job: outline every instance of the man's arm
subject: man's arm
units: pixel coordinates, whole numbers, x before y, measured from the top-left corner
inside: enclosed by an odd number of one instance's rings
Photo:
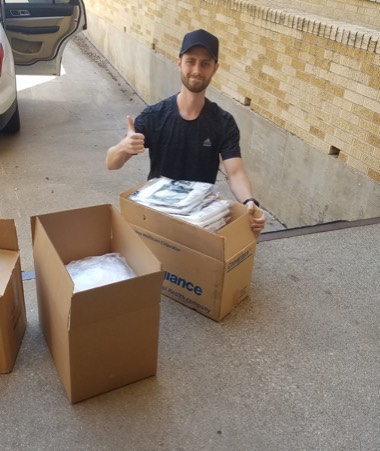
[[[244,168],[243,160],[240,158],[231,158],[223,161],[223,165],[225,169],[231,190],[236,200],[242,203],[243,202],[248,199],[253,198],[251,185]],[[247,204],[247,209],[250,216],[251,227],[254,232],[259,233],[261,232],[265,225],[265,213],[257,207],[253,201],[249,201]],[[256,210],[262,213],[260,217],[256,217],[255,210]]]
[[[144,145],[144,135],[135,132],[134,121],[132,117],[128,115],[128,128],[127,135],[117,144],[109,148],[107,152],[106,161],[106,165],[109,170],[119,169],[134,155],[141,153],[145,150]]]

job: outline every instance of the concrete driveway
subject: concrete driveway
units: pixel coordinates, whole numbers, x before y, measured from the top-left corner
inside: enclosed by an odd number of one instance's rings
[[[0,135],[0,179],[1,193],[0,216],[16,218],[23,258],[23,269],[32,270],[30,247],[29,217],[36,214],[104,203],[118,203],[118,194],[126,188],[146,180],[145,154],[137,161],[133,160],[128,170],[109,172],[105,166],[106,150],[126,133],[127,114],[136,115],[144,106],[142,101],[110,66],[88,47],[84,39],[78,38],[67,48],[63,65],[65,74],[60,77],[18,77],[19,98],[22,130],[17,136]]]
[[[2,450],[18,450],[245,451],[332,451],[345,450],[378,451],[380,447],[380,362],[379,354],[380,324],[379,294],[380,223],[298,236],[272,236],[258,245],[250,299],[243,302],[222,323],[217,323],[173,301],[162,298],[159,363],[157,376],[71,406],[68,401],[39,327],[37,314],[29,219],[32,215],[104,203],[118,204],[118,193],[145,180],[148,164],[146,155],[133,159],[126,168],[115,172],[107,172],[104,163],[106,149],[126,133],[126,114],[136,115],[144,106],[141,100],[84,38],[80,37],[68,46],[64,59],[65,74],[57,79],[24,78],[25,87],[19,94],[22,130],[16,137],[0,135],[0,218],[15,218],[18,229],[23,271],[26,276],[24,283],[28,321],[27,330],[13,373],[0,376],[0,441]],[[221,176],[221,191],[226,188]]]

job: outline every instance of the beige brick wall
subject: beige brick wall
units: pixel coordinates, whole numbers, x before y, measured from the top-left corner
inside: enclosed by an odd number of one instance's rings
[[[108,0],[86,0],[86,6],[92,13],[107,21],[114,27],[171,60],[175,59],[184,33],[192,29],[205,28],[220,38],[221,50],[220,59],[221,67],[214,79],[214,86],[222,92],[325,153],[327,158],[338,158],[342,162],[380,183],[380,31],[315,15],[314,6],[326,3],[326,10],[331,11],[335,6],[350,11],[349,4],[353,8],[372,8],[372,16],[380,8],[379,2],[367,0],[280,2],[282,4],[309,4],[311,12],[306,14],[287,8],[276,8],[267,6],[278,2],[261,2],[230,0]]]
[[[380,28],[380,0],[266,0],[262,1],[250,0],[251,3],[260,3],[269,7],[281,8],[285,8],[290,12],[290,8],[327,17],[340,21],[363,25],[372,28]]]

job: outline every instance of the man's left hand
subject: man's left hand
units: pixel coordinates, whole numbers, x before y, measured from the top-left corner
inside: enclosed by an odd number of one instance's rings
[[[265,214],[265,212],[259,208],[253,203],[255,202],[248,202],[247,205],[247,211],[249,215],[251,228],[253,232],[257,235],[261,233],[261,232],[265,226],[266,219]]]

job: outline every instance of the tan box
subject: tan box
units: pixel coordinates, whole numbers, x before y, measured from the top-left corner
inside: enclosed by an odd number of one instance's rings
[[[165,273],[162,293],[168,297],[180,302],[214,320],[219,321],[232,311],[234,307],[250,294],[250,289],[256,245],[256,238],[251,229],[246,207],[237,203],[232,204],[232,213],[230,223],[215,233],[211,232],[150,208],[131,201],[127,198],[138,188],[134,188],[120,194],[120,208],[122,214],[162,263]]]
[[[26,317],[19,251],[18,246],[17,234],[14,221],[10,219],[0,220],[0,373],[7,373],[11,372],[14,366],[22,340],[26,327]]]
[[[31,218],[36,281],[40,324],[70,402],[74,403],[156,374],[158,346],[160,301],[163,274],[161,264],[114,207],[107,205],[91,207],[36,216]],[[100,256],[114,251],[123,255],[138,277],[74,293],[74,285],[65,265],[72,261],[91,256]]]

